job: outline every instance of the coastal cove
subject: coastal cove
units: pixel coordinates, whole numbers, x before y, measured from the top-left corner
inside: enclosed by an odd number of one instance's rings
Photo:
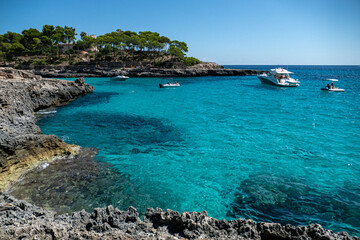
[[[360,0],[340,1],[291,1],[287,0],[229,1],[69,1],[0,1],[0,129],[0,240],[259,240],[360,240]]]
[[[345,231],[358,236],[360,212],[357,204],[360,194],[359,183],[359,110],[358,105],[360,68],[355,66],[292,66],[288,69],[296,73],[302,85],[295,89],[285,89],[262,85],[255,76],[176,78],[182,85],[177,89],[160,89],[156,86],[162,79],[131,78],[124,82],[114,82],[106,78],[87,78],[86,82],[95,87],[95,91],[63,107],[57,108],[42,115],[37,123],[44,134],[55,134],[67,143],[100,149],[95,161],[112,165],[113,170],[102,176],[100,185],[96,186],[97,180],[92,182],[93,189],[76,187],[75,181],[62,190],[37,192],[42,186],[20,182],[9,194],[20,195],[24,188],[31,189],[23,198],[41,205],[46,203],[55,210],[59,208],[52,199],[57,194],[61,197],[62,191],[66,191],[69,198],[75,199],[68,211],[85,209],[90,211],[94,207],[103,207],[110,204],[124,210],[133,205],[143,215],[148,207],[160,207],[180,211],[207,211],[211,217],[222,219],[250,218],[257,221],[268,221],[301,225],[316,223],[335,231]],[[346,89],[345,95],[320,92],[321,80],[330,77],[340,78],[340,85]],[[252,69],[267,70],[273,66],[252,66]],[[97,196],[91,201],[90,196]]]
[[[295,72],[302,83],[301,87],[294,89],[285,89],[262,85],[255,76],[218,76],[173,78],[182,84],[179,89],[158,89],[158,83],[167,79],[155,78],[131,78],[123,82],[112,81],[108,78],[86,78],[86,82],[95,87],[95,91],[61,107],[54,107],[57,103],[47,104],[50,109],[43,109],[37,112],[37,122],[43,134],[54,134],[67,143],[84,147],[77,156],[40,165],[12,186],[6,193],[59,213],[78,211],[82,209],[91,212],[93,208],[111,205],[124,211],[134,205],[141,216],[145,216],[144,223],[150,222],[156,227],[158,219],[170,229],[172,223],[185,228],[168,233],[190,238],[198,238],[202,232],[212,238],[225,237],[223,227],[228,228],[228,238],[265,239],[282,236],[326,236],[330,239],[350,239],[343,235],[336,235],[315,225],[305,228],[285,227],[280,225],[245,221],[235,222],[229,221],[219,229],[217,220],[200,213],[185,217],[191,221],[206,219],[194,231],[184,217],[173,212],[149,211],[149,207],[169,208],[176,211],[206,211],[211,217],[230,220],[240,218],[249,218],[256,221],[277,222],[282,224],[305,225],[316,223],[335,231],[346,231],[352,235],[359,235],[359,220],[360,212],[357,203],[359,196],[359,167],[357,163],[359,141],[358,102],[359,66],[292,66],[288,69]],[[108,234],[115,230],[102,225],[107,214],[117,220],[132,219],[137,236],[154,231],[145,227],[136,217],[138,213],[131,208],[122,214],[107,208],[102,210],[95,210],[91,216],[84,213],[76,213],[72,219],[61,215],[54,223],[61,221],[88,222],[99,227],[88,227],[94,234],[104,228]],[[321,78],[339,77],[347,95],[334,95],[320,92]],[[39,211],[51,220],[53,212],[43,212],[3,194],[0,198],[1,207],[11,203],[27,211],[28,216],[38,215]],[[84,82],[77,80],[75,84],[70,81],[69,86],[83,88]],[[273,66],[251,66],[260,72]],[[70,228],[69,234],[74,234],[72,227],[63,222],[63,228]],[[205,222],[217,230],[209,233]],[[250,66],[231,66],[231,68],[246,69]],[[332,127],[332,134],[326,131],[329,123]],[[65,236],[63,231],[57,231],[54,235]],[[234,234],[232,228],[239,229],[238,235]],[[123,222],[120,229],[130,227]],[[251,229],[251,235],[247,235],[247,228]],[[19,220],[11,219],[15,225]],[[338,140],[335,136],[349,141]]]

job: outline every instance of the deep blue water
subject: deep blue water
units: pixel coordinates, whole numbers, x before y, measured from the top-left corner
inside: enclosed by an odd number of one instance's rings
[[[86,82],[96,87],[95,92],[80,98],[66,106],[57,108],[57,113],[40,119],[38,123],[45,134],[55,134],[67,142],[101,149],[96,160],[111,163],[116,170],[129,179],[123,183],[109,180],[108,191],[98,191],[98,195],[107,195],[102,198],[97,197],[92,206],[101,206],[112,204],[120,208],[135,205],[142,213],[148,207],[159,207],[182,211],[207,211],[210,216],[222,219],[249,218],[258,221],[271,221],[298,225],[318,223],[335,231],[345,231],[360,236],[360,66],[287,66],[302,83],[299,88],[280,88],[261,84],[256,76],[177,78],[182,86],[176,89],[158,89],[159,78],[131,78],[124,82],[111,81],[107,78],[87,78]],[[336,78],[341,80],[336,84],[346,90],[342,93],[323,92],[319,90],[324,84],[321,79]],[[124,184],[120,188],[127,190],[138,201],[112,198],[119,184]],[[225,66],[231,68],[267,70],[275,66]]]

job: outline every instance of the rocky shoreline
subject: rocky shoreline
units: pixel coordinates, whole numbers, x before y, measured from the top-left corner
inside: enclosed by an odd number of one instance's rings
[[[131,77],[189,77],[212,76],[238,76],[255,75],[263,72],[264,71],[252,70],[230,69],[164,69],[159,69],[155,68],[147,69],[124,69],[126,70],[110,69],[111,70],[98,68],[94,70],[81,70],[77,71],[69,70],[56,71],[51,70],[45,71],[44,70],[40,71],[34,70],[34,74],[40,75],[44,77],[57,78],[63,78],[86,77],[110,77],[120,75],[125,75]]]
[[[257,223],[251,220],[240,219],[229,221],[215,219],[208,216],[206,212],[179,213],[171,210],[148,209],[143,220],[139,219],[139,214],[135,208],[131,207],[126,211],[121,211],[110,206],[103,208],[95,208],[92,213],[83,211],[60,215],[53,211],[47,210],[10,196],[1,192],[7,189],[9,185],[20,178],[26,171],[48,161],[63,157],[78,156],[80,147],[67,144],[54,135],[44,135],[36,124],[35,111],[46,108],[65,104],[84,94],[92,92],[94,88],[85,83],[83,79],[79,79],[74,82],[61,80],[47,79],[34,75],[32,71],[15,70],[10,68],[0,68],[0,232],[0,239],[144,239],[325,239],[359,240],[359,238],[350,236],[345,232],[337,233],[324,229],[318,224],[303,226],[282,225],[275,223]]]
[[[131,206],[127,211],[121,211],[111,206],[103,208],[95,208],[91,214],[85,211],[75,212],[71,214],[58,215],[54,212],[42,209],[26,202],[0,193],[0,239],[7,239],[124,239],[206,239],[272,239],[283,240],[287,239],[358,240],[359,238],[349,236],[346,232],[334,233],[333,231],[324,229],[319,224],[312,224],[308,226],[300,226],[296,227],[291,225],[282,226],[276,223],[255,222],[251,220],[240,219],[229,221],[215,219],[208,216],[206,212],[187,212],[179,213],[171,210],[153,209],[148,209],[143,220],[140,219],[137,210]]]
[[[61,66],[52,65],[40,66],[20,66],[21,69],[32,70],[37,75],[50,78],[63,78],[86,77],[110,77],[120,75],[125,75],[131,77],[189,77],[212,76],[239,76],[254,75],[262,73],[267,71],[242,69],[226,69],[222,66],[214,63],[202,63],[191,67],[183,68],[157,68],[152,66],[131,68],[123,68],[119,65],[108,63],[104,64],[85,64]]]
[[[79,147],[70,145],[53,135],[43,135],[40,129],[36,124],[36,119],[34,111],[46,108],[65,104],[84,94],[91,92],[95,89],[83,81],[74,82],[61,80],[44,79],[40,76],[35,75],[29,71],[16,70],[9,68],[0,68],[0,170],[0,191],[5,190],[10,183],[17,180],[26,170],[35,166],[42,162],[46,162],[56,157],[60,157],[72,155],[78,152]]]

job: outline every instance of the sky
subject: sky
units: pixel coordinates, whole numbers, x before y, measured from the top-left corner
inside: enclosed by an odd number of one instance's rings
[[[0,0],[0,35],[9,31],[21,33],[23,29],[36,28],[41,31],[43,24],[75,27],[77,33],[84,32],[90,34],[101,35],[118,29],[136,31],[154,31],[173,40],[185,41],[190,49],[186,56],[192,56],[204,61],[214,62],[224,65],[360,65],[360,0],[183,0],[179,1],[169,0],[98,0],[64,0],[60,1],[44,0]]]

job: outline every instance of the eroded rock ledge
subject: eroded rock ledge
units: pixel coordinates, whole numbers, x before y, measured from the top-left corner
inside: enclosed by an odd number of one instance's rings
[[[251,220],[240,219],[231,221],[219,220],[209,217],[206,212],[190,212],[179,213],[171,210],[153,209],[148,209],[143,220],[140,219],[137,210],[131,206],[127,211],[121,211],[111,206],[103,208],[95,208],[91,214],[85,211],[76,212],[70,215],[66,214],[57,216],[54,212],[37,207],[26,202],[0,193],[0,239],[118,239],[215,239],[275,239],[279,240],[292,239],[341,240],[358,240],[359,238],[349,236],[346,232],[334,233],[333,231],[324,229],[318,224],[297,227],[290,225],[282,226],[276,223],[257,223]]]
[[[73,154],[77,152],[78,147],[67,144],[57,137],[53,135],[43,135],[40,129],[36,124],[36,118],[33,111],[54,106],[63,105],[81,95],[91,92],[94,88],[80,80],[76,82],[62,80],[44,79],[35,75],[30,71],[15,70],[11,68],[0,68],[0,191],[5,189],[11,181],[16,181],[26,170],[42,162],[51,160],[53,158]]]

